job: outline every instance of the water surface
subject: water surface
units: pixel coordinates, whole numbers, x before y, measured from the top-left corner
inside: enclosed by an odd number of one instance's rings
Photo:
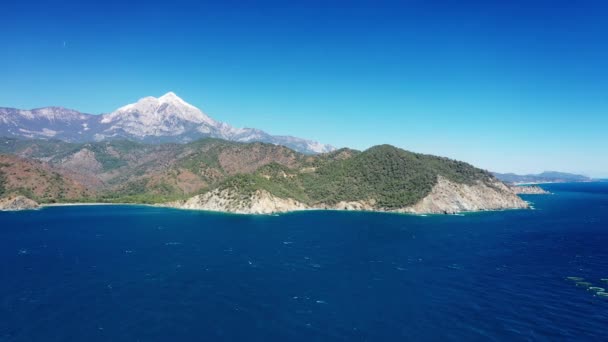
[[[578,275],[601,287],[600,278],[608,278],[608,182],[546,185],[555,195],[525,197],[534,202],[536,210],[468,214],[464,216],[412,216],[388,214],[334,212],[305,212],[274,216],[240,216],[136,206],[98,206],[54,207],[36,211],[0,213],[0,341],[151,341],[176,340],[338,341],[467,340],[604,340],[608,319],[608,301],[564,278]]]

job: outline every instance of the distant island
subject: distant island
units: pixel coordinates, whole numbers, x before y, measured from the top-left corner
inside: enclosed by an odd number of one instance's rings
[[[339,149],[309,140],[285,136],[275,136],[256,129],[239,129],[213,119],[170,92],[158,98],[148,97],[104,115],[90,115],[59,107],[50,107],[32,110],[0,108],[0,154],[0,209],[15,210],[62,203],[135,203],[157,205],[177,208],[260,214],[313,209],[357,210],[410,213],[452,213],[471,211],[529,208],[527,203],[517,195],[542,193],[542,189],[509,186],[489,172],[456,160],[411,152],[388,145],[380,145],[361,151],[345,148]]]
[[[512,184],[532,184],[553,183],[576,182],[588,182],[593,181],[593,179],[583,175],[568,173],[553,171],[546,171],[539,174],[518,175],[513,173],[493,173],[497,178],[504,182]]]

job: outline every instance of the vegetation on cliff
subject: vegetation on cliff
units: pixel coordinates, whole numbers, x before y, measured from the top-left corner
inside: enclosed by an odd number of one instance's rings
[[[324,204],[332,205],[344,201],[374,201],[377,207],[389,209],[401,208],[414,204],[429,194],[440,175],[456,183],[472,184],[478,181],[487,182],[493,178],[489,173],[465,163],[444,158],[410,152],[387,145],[373,147],[363,152],[354,154],[349,158],[327,160],[312,172],[302,172],[277,164],[271,164],[263,167],[253,174],[231,177],[217,186],[222,189],[231,188],[244,193],[250,193],[259,189],[263,189],[278,197],[285,198],[292,198],[309,205]]]
[[[83,199],[106,202],[158,203],[183,199],[214,189],[232,189],[246,197],[257,190],[265,190],[278,198],[290,198],[312,206],[319,204],[333,205],[340,202],[361,201],[373,201],[377,207],[389,209],[400,208],[414,204],[431,192],[439,176],[456,183],[472,184],[478,181],[489,183],[493,176],[466,163],[429,155],[413,153],[388,145],[376,146],[362,152],[349,149],[342,149],[320,155],[305,155],[282,146],[260,143],[245,144],[213,139],[204,139],[186,144],[167,144],[151,145],[127,141],[108,141],[96,143],[75,144],[56,141],[17,140],[5,138],[0,144],[0,151],[45,161],[48,171],[83,185],[88,191]],[[65,199],[65,194],[55,193],[45,201]],[[19,192],[28,195],[25,188]]]

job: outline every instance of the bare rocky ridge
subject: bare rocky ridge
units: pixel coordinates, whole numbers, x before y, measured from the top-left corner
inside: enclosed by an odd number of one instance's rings
[[[309,209],[305,204],[292,199],[285,199],[275,196],[264,190],[259,190],[247,196],[244,196],[235,191],[227,190],[216,190],[200,195],[195,196],[185,201],[168,203],[166,205],[174,208],[226,212],[242,214],[267,214]]]
[[[28,198],[18,195],[20,196],[11,196],[4,198],[0,199],[0,210],[5,211],[25,210],[30,209],[35,209],[39,207],[38,203]]]
[[[67,157],[60,161],[63,167],[67,169],[78,170],[83,173],[88,174],[97,174],[101,172],[103,168],[101,164],[97,161],[95,157],[95,153],[85,147],[77,152]]]
[[[451,182],[440,176],[438,182],[433,188],[430,194],[413,206],[397,211],[412,213],[440,213],[451,214],[470,211],[480,211],[510,209],[524,209],[530,206],[518,196],[507,186],[501,182],[497,181],[487,184],[480,181],[473,185],[461,184]]]

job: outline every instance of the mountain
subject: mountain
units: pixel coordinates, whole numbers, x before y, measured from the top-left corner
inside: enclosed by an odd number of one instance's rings
[[[51,107],[29,110],[22,110],[10,108],[4,108],[0,107],[0,136],[11,137],[48,139],[53,138],[61,139],[67,141],[84,141],[89,139],[93,140],[93,132],[99,130],[99,117],[94,115],[84,114],[77,111],[60,107]]]
[[[299,153],[283,146],[264,143],[240,143],[211,138],[207,138],[184,144],[169,143],[159,144],[152,144],[123,140],[114,140],[86,143],[71,143],[55,140],[0,138],[0,154],[11,154],[26,159],[34,159],[45,163],[57,171],[79,182],[91,190],[99,201],[138,202],[153,203],[192,196],[233,175],[253,172],[262,166],[273,163],[294,167],[329,158],[326,154],[312,155]]]
[[[0,198],[14,198],[20,195],[39,202],[48,203],[59,201],[80,201],[89,197],[91,193],[86,187],[68,176],[63,174],[46,163],[35,160],[30,160],[10,155],[0,155]]]
[[[588,182],[594,180],[586,176],[562,172],[550,171],[546,171],[539,174],[518,175],[513,173],[494,173],[495,176],[503,182],[515,184],[532,183],[553,183],[576,182]]]
[[[29,110],[23,110],[11,108],[0,108],[0,136],[22,138],[57,139],[69,142],[87,142],[124,139],[153,143],[177,142],[182,143],[193,141],[205,137],[217,138],[240,142],[264,142],[288,147],[303,153],[320,153],[332,151],[334,147],[313,141],[289,136],[275,136],[255,128],[236,128],[226,123],[216,121],[197,108],[187,103],[171,91],[159,98],[145,97],[134,103],[121,107],[111,113],[99,115],[92,115],[60,107],[51,107]]]
[[[229,177],[207,192],[184,201],[175,202],[169,205],[180,208],[226,211],[240,213],[269,213],[309,209],[363,210],[411,213],[446,213],[513,208],[528,208],[527,204],[508,187],[487,172],[465,163],[444,158],[413,153],[388,145],[380,145],[364,151],[341,150],[338,154],[328,155],[326,159],[313,162],[313,166],[292,168],[277,164],[270,164],[260,168],[254,173]]]
[[[86,189],[85,201],[147,203],[160,203],[179,208],[214,210],[244,213],[268,213],[304,209],[337,209],[424,213],[446,213],[513,208],[526,208],[527,204],[508,187],[486,171],[478,169],[466,163],[445,158],[414,153],[388,145],[376,146],[364,151],[345,149],[314,155],[300,153],[283,146],[257,142],[244,143],[208,138],[183,144],[170,143],[151,144],[122,140],[112,140],[88,143],[70,143],[57,140],[43,140],[4,138],[0,140],[0,153],[41,165],[61,179],[83,185]],[[46,197],[35,196],[35,200],[44,202],[65,201],[65,197],[55,196]],[[27,179],[34,181],[43,176],[32,174]],[[13,191],[13,194],[28,196],[28,192]]]

